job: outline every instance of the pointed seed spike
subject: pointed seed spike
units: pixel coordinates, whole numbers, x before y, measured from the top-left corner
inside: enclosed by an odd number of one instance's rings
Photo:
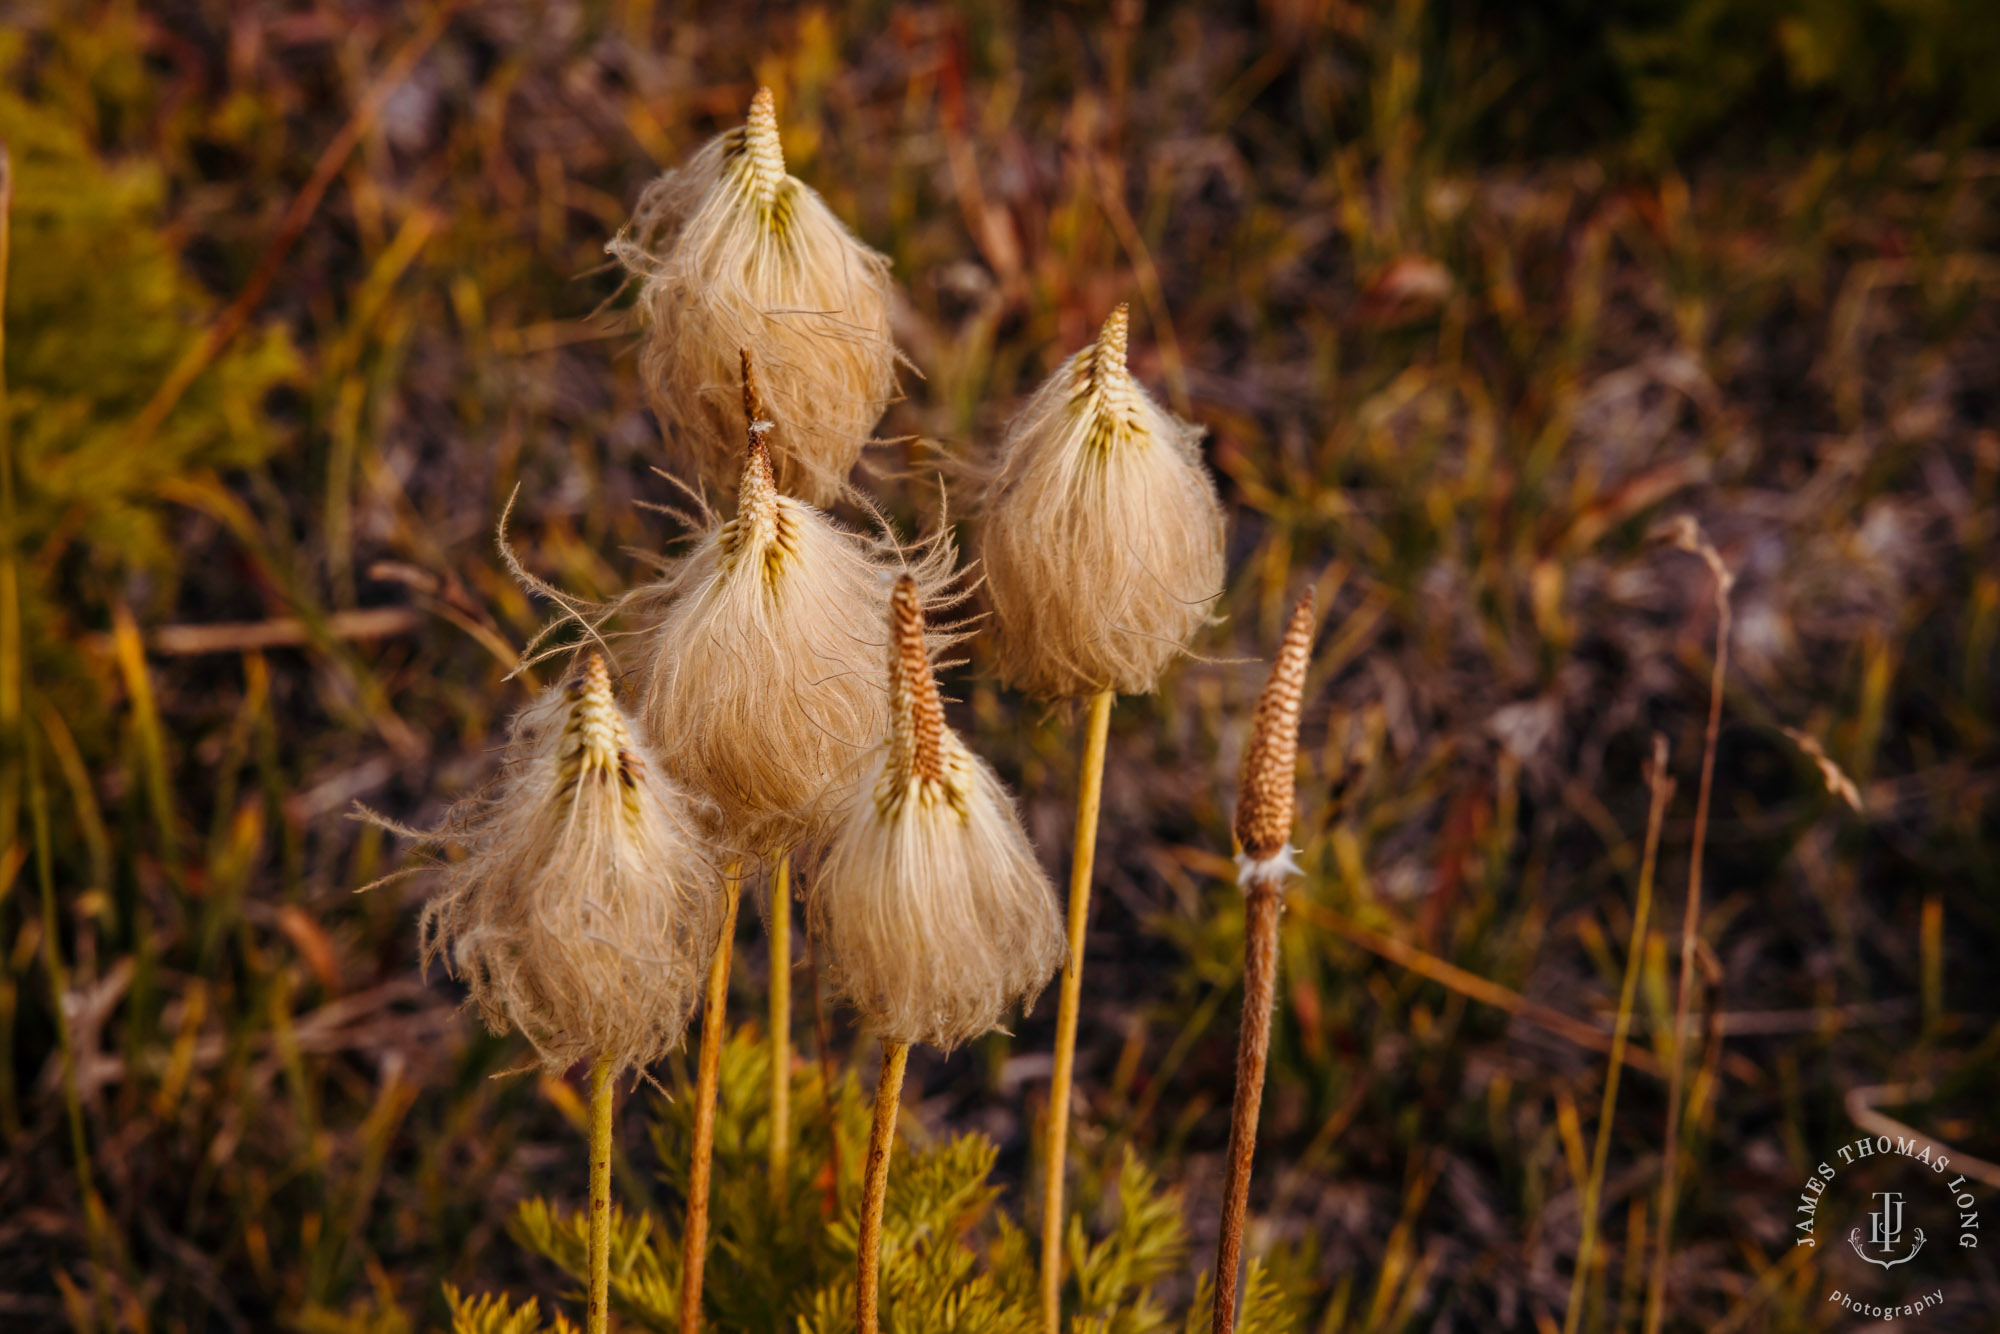
[[[1260,859],[1281,855],[1290,840],[1294,814],[1298,731],[1306,675],[1315,630],[1314,597],[1309,588],[1295,604],[1268,680],[1258,700],[1251,741],[1245,754],[1234,831],[1246,857]]]
[[[751,166],[753,179],[761,197],[768,203],[786,174],[775,109],[775,100],[770,87],[760,87],[750,103],[745,126],[745,147]]]
[[[576,750],[570,762],[576,764],[579,775],[616,771],[626,740],[625,731],[615,703],[607,665],[601,654],[593,653],[588,658],[570,710],[569,729],[575,738]]]
[[[1102,327],[1096,343],[1095,365],[1102,370],[1126,370],[1129,332],[1129,304],[1121,302],[1111,312]]]
[[[943,708],[925,647],[923,616],[915,580],[908,573],[899,578],[891,598],[892,639],[890,669],[895,753],[907,769],[905,777],[940,782],[944,776],[943,755]]]

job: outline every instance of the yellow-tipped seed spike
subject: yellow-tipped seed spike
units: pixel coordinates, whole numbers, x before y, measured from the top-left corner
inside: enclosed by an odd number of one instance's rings
[[[1315,625],[1313,596],[1309,589],[1295,604],[1269,678],[1258,701],[1250,743],[1245,755],[1234,826],[1239,845],[1239,881],[1246,898],[1244,996],[1221,1228],[1217,1254],[1212,1334],[1233,1332],[1243,1232],[1274,1007],[1282,887],[1286,876],[1297,872],[1290,845],[1294,816],[1298,727]]]
[[[743,135],[744,155],[752,188],[767,206],[774,200],[786,176],[786,172],[776,114],[775,97],[770,88],[760,86],[754,95],[747,113]]]

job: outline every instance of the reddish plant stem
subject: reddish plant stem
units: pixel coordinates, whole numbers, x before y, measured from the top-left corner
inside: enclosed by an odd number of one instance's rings
[[[1242,1240],[1274,1011],[1281,899],[1277,886],[1257,879],[1246,886],[1246,923],[1244,997],[1233,1104],[1223,1213],[1215,1274],[1215,1302],[1211,1327],[1213,1334],[1233,1334]]]

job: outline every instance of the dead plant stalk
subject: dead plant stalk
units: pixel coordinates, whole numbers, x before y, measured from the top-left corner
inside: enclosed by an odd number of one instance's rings
[[[1685,1090],[1685,1041],[1694,988],[1702,894],[1702,878],[1732,621],[1731,591],[1734,578],[1715,549],[1690,517],[1678,524],[1675,540],[1678,547],[1700,557],[1708,566],[1713,580],[1717,622],[1708,711],[1690,852],[1689,884],[1681,932],[1681,958],[1673,1033],[1668,1050],[1668,1104],[1664,1135],[1658,1227],[1649,1281],[1644,1327],[1645,1334],[1658,1334],[1663,1319],[1666,1276],[1678,1182],[1681,1116]]]
[[[1625,964],[1589,1174],[1583,1188],[1581,1236],[1563,1334],[1575,1334],[1581,1318],[1587,1280],[1593,1261],[1598,1228],[1598,1213],[1618,1093],[1649,924],[1660,838],[1665,810],[1676,786],[1667,771],[1668,745],[1663,735],[1655,735],[1649,776],[1650,799],[1647,828]]]

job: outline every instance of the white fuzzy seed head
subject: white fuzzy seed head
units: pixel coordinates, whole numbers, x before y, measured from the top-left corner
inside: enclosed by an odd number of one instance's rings
[[[786,173],[772,94],[760,88],[743,127],[725,133],[646,189],[632,221],[608,248],[641,283],[636,310],[644,332],[641,368],[656,415],[692,476],[724,492],[737,481],[743,428],[733,379],[739,348],[754,348],[768,375],[775,428],[768,443],[779,488],[823,507],[838,498],[884,410],[895,395],[896,352],[889,328],[889,261],[860,242],[809,187]]]
[[[551,690],[517,719],[501,775],[486,793],[459,805],[427,841],[464,848],[463,860],[440,865],[441,888],[421,918],[420,936],[425,964],[441,957],[496,1033],[517,1027],[534,1045],[545,1068],[558,1072],[580,1061],[610,1060],[614,1072],[653,1064],[681,1041],[719,937],[723,906],[715,861],[697,833],[691,802],[660,770],[634,736],[615,700],[605,662],[596,655],[568,686]]]
[[[1128,313],[1121,304],[1106,322],[1097,340],[1068,359],[1028,402],[1011,425],[992,468],[978,479],[981,554],[996,630],[999,672],[1008,683],[1043,698],[1076,697],[1109,688],[1122,693],[1148,693],[1210,617],[1224,582],[1224,516],[1197,447],[1201,431],[1160,408],[1132,376],[1126,364]]]
[[[812,884],[809,916],[836,987],[885,1040],[933,1045],[946,1051],[1000,1026],[1008,1009],[1031,1003],[1067,955],[1056,895],[1034,855],[1008,795],[992,772],[946,727],[924,636],[918,588],[905,576],[892,598],[893,643],[888,658],[892,718],[881,743],[849,782],[847,799],[827,837]]]

